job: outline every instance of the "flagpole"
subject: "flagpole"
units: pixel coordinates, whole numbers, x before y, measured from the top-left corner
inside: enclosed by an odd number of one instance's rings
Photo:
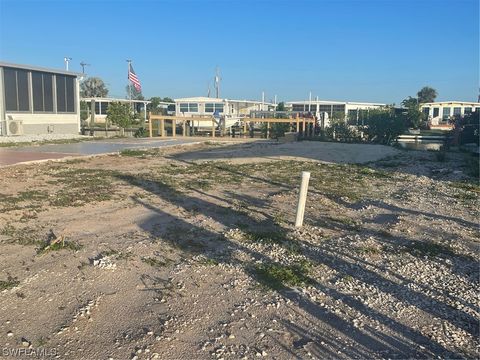
[[[126,60],[128,65],[127,74],[128,84],[129,94],[129,98],[131,106],[132,106],[132,95],[131,86],[131,82],[128,75],[129,75],[130,71],[131,63],[133,61],[128,59]]]

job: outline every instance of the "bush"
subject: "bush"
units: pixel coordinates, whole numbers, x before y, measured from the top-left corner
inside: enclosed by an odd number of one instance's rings
[[[343,120],[331,119],[329,126],[325,130],[325,135],[330,138],[337,140],[344,141],[348,142],[359,138],[357,131],[347,124],[347,122]]]
[[[147,132],[146,128],[142,127],[141,127],[137,129],[134,134],[134,137],[139,138],[147,137]]]
[[[133,119],[133,114],[131,106],[129,103],[113,102],[109,105],[107,112],[107,116],[106,120],[112,123],[117,125],[123,129],[127,128],[127,127],[131,126]]]
[[[361,127],[368,141],[384,144],[389,144],[400,135],[404,132],[407,127],[407,120],[404,114],[396,114],[393,108],[385,108],[383,109],[374,109],[370,111],[366,120],[364,121],[365,125]]]

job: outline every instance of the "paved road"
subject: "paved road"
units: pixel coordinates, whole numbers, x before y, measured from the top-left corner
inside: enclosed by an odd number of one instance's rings
[[[28,146],[4,148],[0,148],[0,166],[11,165],[26,162],[51,159],[59,159],[74,156],[83,156],[112,153],[121,151],[125,149],[136,149],[153,148],[191,143],[209,140],[207,139],[189,138],[167,139],[138,139],[128,138],[126,139],[115,139],[97,140],[66,144],[50,144],[34,146]]]

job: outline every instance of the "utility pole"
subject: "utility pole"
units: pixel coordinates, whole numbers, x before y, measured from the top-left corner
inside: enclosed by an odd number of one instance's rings
[[[68,72],[69,70],[69,61],[70,61],[73,59],[69,57],[64,57],[65,68]]]

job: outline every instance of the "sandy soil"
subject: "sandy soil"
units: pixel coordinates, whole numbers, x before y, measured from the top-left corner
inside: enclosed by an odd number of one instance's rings
[[[208,144],[136,152],[76,160],[0,168],[0,345],[5,356],[16,351],[42,351],[62,359],[211,359],[292,358],[335,359],[474,358],[479,356],[478,187],[469,175],[466,154],[450,153],[444,162],[437,161],[434,153],[403,151],[377,146],[301,142],[293,144]],[[312,173],[304,228],[293,228],[299,174],[303,169]],[[364,165],[341,164],[357,162]]]
[[[261,142],[238,145],[233,145],[216,149],[209,149],[205,151],[184,154],[180,158],[186,160],[227,160],[235,163],[266,162],[273,160],[311,160],[329,163],[363,163],[378,160],[385,157],[397,155],[399,151],[392,147],[379,145],[330,143],[326,142],[305,141],[303,142],[277,143],[269,143]]]

